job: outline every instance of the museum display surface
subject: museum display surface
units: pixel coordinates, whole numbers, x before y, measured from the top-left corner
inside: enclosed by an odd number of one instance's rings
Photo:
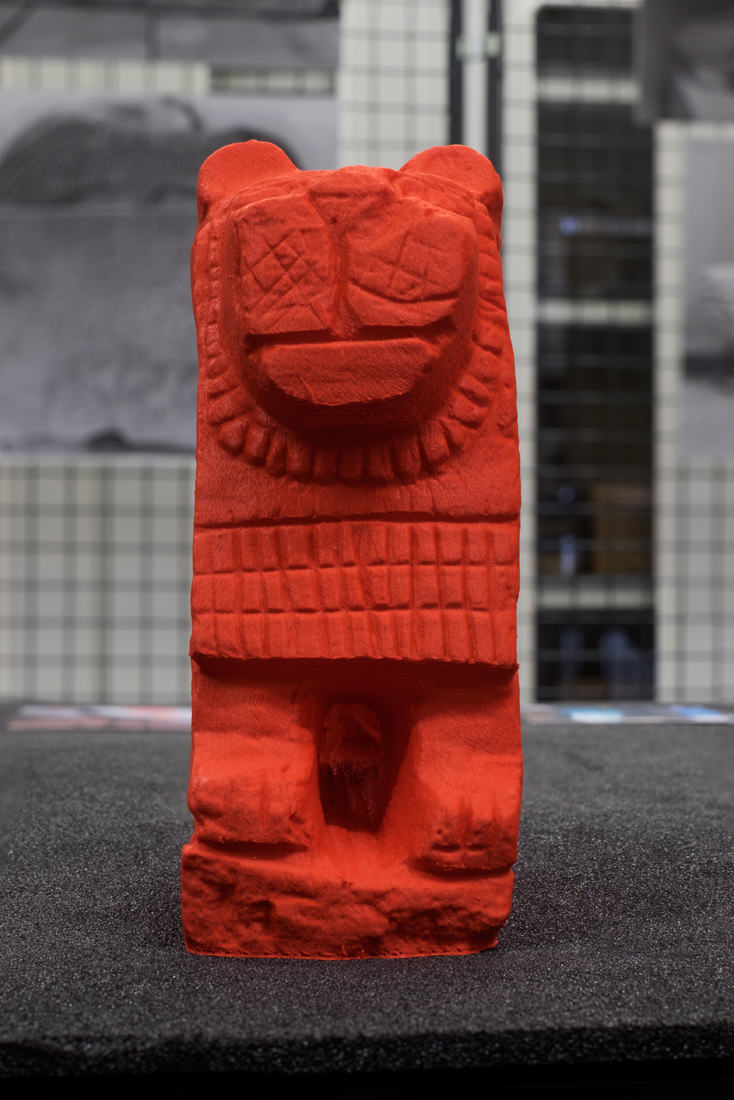
[[[731,1073],[734,1009],[732,998],[731,721],[648,714],[612,725],[618,708],[584,706],[585,724],[555,707],[542,724],[526,711],[523,732],[525,771],[518,874],[512,911],[494,950],[463,956],[332,961],[209,957],[186,953],[181,935],[178,854],[191,826],[185,796],[189,759],[189,729],[152,725],[144,707],[123,721],[114,707],[112,720],[90,715],[12,720],[0,732],[0,762],[6,790],[0,808],[4,859],[0,919],[4,947],[0,957],[0,1075],[8,1095],[13,1078],[27,1089],[44,1077],[48,1096],[73,1084],[78,1095],[97,1095],[110,1080],[138,1095],[176,1082],[175,1096],[223,1086],[313,1088],[343,1096],[346,1090],[405,1086],[456,1091],[464,1085],[522,1095],[521,1086],[594,1082],[594,1094],[630,1081],[697,1080],[708,1097]]]
[[[520,809],[521,761],[516,652],[520,486],[514,369],[503,294],[500,254],[501,182],[488,160],[464,146],[437,147],[418,154],[399,171],[359,166],[301,173],[275,145],[254,141],[223,147],[204,162],[198,185],[199,226],[191,260],[200,363],[192,603],[193,743],[189,800],[196,827],[182,860],[183,923],[188,950],[205,954],[331,958],[466,953],[492,946],[510,911]]]

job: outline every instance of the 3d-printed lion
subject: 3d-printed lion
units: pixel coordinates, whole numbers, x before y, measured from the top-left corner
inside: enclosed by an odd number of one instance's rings
[[[499,243],[501,185],[489,161],[463,146],[428,150],[397,171],[360,167],[302,173],[273,145],[251,141],[221,149],[206,161],[199,178],[199,225],[191,263],[200,358],[192,636],[194,748],[189,796],[196,829],[183,858],[184,925],[188,949],[206,953],[326,957],[453,953],[491,946],[509,912],[519,813],[521,768],[515,647],[518,571],[519,477],[514,370],[503,295]]]

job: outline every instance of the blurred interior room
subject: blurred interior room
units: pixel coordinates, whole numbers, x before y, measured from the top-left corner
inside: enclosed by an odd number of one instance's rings
[[[566,3],[500,0],[175,0],[47,0],[26,4],[0,1],[0,332],[0,699],[76,703],[188,704],[196,353],[188,276],[198,167],[213,148],[254,137],[274,141],[304,170],[359,163],[397,168],[425,147],[462,142],[488,155],[503,177],[505,291],[516,359],[523,482],[519,659],[525,704],[593,701],[723,704],[734,696],[734,225],[730,182],[734,174],[734,8],[725,0],[576,0]]]

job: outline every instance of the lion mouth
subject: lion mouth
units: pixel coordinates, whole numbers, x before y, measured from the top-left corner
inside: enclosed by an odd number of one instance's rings
[[[270,381],[281,391],[294,399],[307,401],[314,405],[333,407],[390,400],[408,393],[420,379],[434,351],[434,346],[427,341],[411,337],[385,341],[315,342],[307,344],[312,360],[305,371],[299,345],[288,344],[270,347],[261,353],[263,366]]]
[[[382,326],[360,330],[352,339],[324,331],[273,334],[249,337],[247,355],[254,360],[261,379],[288,399],[324,409],[389,403],[407,397],[425,384],[455,332],[454,327],[444,320],[426,326],[406,328]]]

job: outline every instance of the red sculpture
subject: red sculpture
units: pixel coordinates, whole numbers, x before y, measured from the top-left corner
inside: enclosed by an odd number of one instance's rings
[[[513,360],[504,303],[499,249],[502,196],[499,178],[487,159],[463,146],[421,152],[399,171],[366,167],[300,172],[276,146],[254,141],[221,148],[205,162],[198,181],[199,223],[191,262],[200,362],[192,614],[193,740],[189,802],[196,828],[182,855],[183,921],[187,949],[204,954],[308,957],[405,956],[470,952],[493,946],[510,909],[520,807],[521,759],[516,656],[516,602],[518,587],[519,466]]]

